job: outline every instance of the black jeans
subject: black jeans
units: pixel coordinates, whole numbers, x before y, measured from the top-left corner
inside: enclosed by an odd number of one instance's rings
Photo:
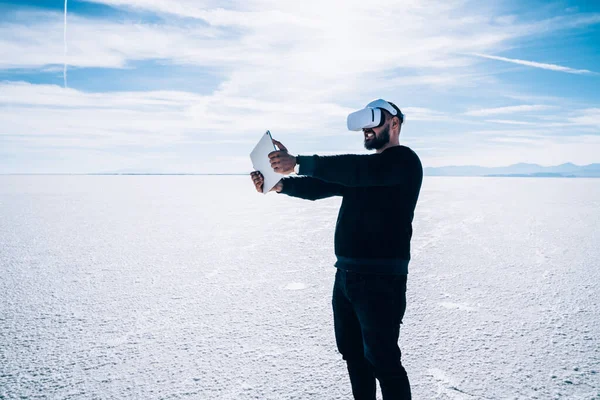
[[[398,346],[399,331],[406,308],[406,289],[407,275],[390,275],[350,272],[338,269],[335,278],[332,303],[333,307],[335,333],[338,350],[346,361],[355,400],[376,400],[376,377],[379,382],[384,400],[411,400],[410,385],[406,371],[401,363],[401,352]]]

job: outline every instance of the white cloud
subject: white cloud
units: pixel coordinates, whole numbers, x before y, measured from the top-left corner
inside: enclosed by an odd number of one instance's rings
[[[585,125],[595,127],[600,131],[600,108],[587,108],[589,109],[580,110],[574,115],[568,118],[569,123],[576,125]]]
[[[491,137],[492,145],[481,143],[469,146],[468,162],[465,162],[465,154],[457,154],[442,148],[430,153],[423,165],[434,167],[452,165],[477,165],[489,167],[505,166],[525,161],[549,166],[572,162],[582,165],[597,163],[600,152],[600,135],[579,135],[573,138],[557,137],[536,138],[522,137]],[[465,138],[463,142],[468,143],[469,139]],[[459,136],[455,139],[462,142]]]
[[[486,122],[499,124],[518,125],[526,125],[530,126],[533,125],[537,125],[537,123],[524,121],[512,120],[490,119],[492,120],[486,120]]]
[[[97,67],[126,68],[129,62],[139,60],[161,60],[165,62],[219,68],[225,77],[218,90],[219,95],[232,98],[243,97],[285,103],[292,99],[309,103],[333,102],[354,107],[362,105],[366,97],[379,97],[380,91],[412,85],[424,85],[438,88],[470,86],[490,78],[475,71],[475,60],[466,54],[492,52],[512,40],[542,29],[534,23],[520,23],[514,18],[499,18],[490,11],[479,10],[461,2],[425,2],[418,0],[387,4],[384,9],[378,4],[355,0],[346,1],[341,8],[338,2],[322,1],[285,2],[270,0],[251,0],[244,3],[182,0],[93,0],[111,6],[148,10],[163,16],[171,15],[196,19],[198,23],[166,19],[156,24],[140,24],[133,21],[115,21],[87,18],[71,13],[69,19],[67,65],[75,67]],[[63,64],[62,37],[62,14],[22,11],[8,22],[0,24],[0,68],[45,68]],[[563,25],[581,18],[573,16],[562,20]]]
[[[520,105],[516,106],[511,106],[491,108],[470,110],[464,113],[465,115],[472,116],[485,116],[503,114],[510,114],[527,112],[538,111],[542,111],[554,108],[553,106],[545,105]]]
[[[493,15],[467,6],[460,2],[434,2],[428,5],[416,0],[386,5],[385,9],[378,4],[355,0],[345,2],[342,8],[337,2],[319,1],[289,2],[258,0],[245,2],[234,10],[232,2],[177,0],[99,0],[95,2],[116,6],[148,10],[164,16],[168,14],[198,19],[197,23],[166,20],[158,24],[143,24],[85,18],[71,12],[69,20],[67,65],[78,67],[126,67],[129,61],[159,59],[174,63],[218,67],[225,71],[226,80],[220,89],[224,94],[285,99],[292,96],[301,97],[309,101],[329,100],[335,95],[361,99],[360,92],[375,87],[383,72],[404,68],[417,69],[420,74],[411,78],[385,81],[387,85],[401,87],[412,80],[415,84],[465,86],[472,84],[470,67],[475,61],[464,54],[491,52],[508,41],[529,33],[531,24],[521,24],[509,19],[501,23]],[[63,63],[62,40],[62,15],[58,13],[31,13],[21,12],[15,22],[0,24],[0,68],[39,67]]]
[[[316,104],[267,102],[248,98],[231,99],[216,95],[205,96],[184,92],[166,91],[87,93],[54,85],[37,85],[21,82],[0,82],[0,136],[23,135],[23,140],[42,146],[102,147],[114,145],[138,145],[142,147],[155,147],[170,144],[187,142],[202,143],[241,143],[257,136],[269,127],[278,133],[303,132],[303,137],[307,137],[342,131],[348,110],[335,104],[327,103]]]
[[[346,114],[373,98],[391,96],[406,113],[408,123],[403,134],[413,142],[430,140],[413,130],[413,126],[425,126],[423,122],[484,123],[467,118],[461,121],[451,111],[437,112],[423,97],[432,91],[476,87],[478,92],[494,83],[493,71],[480,71],[476,58],[467,55],[496,53],[520,38],[552,29],[596,23],[595,18],[563,17],[559,25],[544,21],[521,23],[517,17],[493,15],[493,10],[479,9],[464,1],[433,1],[413,0],[382,5],[356,0],[343,2],[321,1],[286,2],[270,0],[251,0],[247,2],[179,0],[94,0],[99,3],[154,12],[164,18],[155,23],[140,24],[134,20],[106,20],[69,13],[67,64],[71,67],[130,68],[133,61],[158,60],[162,63],[206,67],[219,71],[222,81],[213,93],[202,95],[180,91],[89,93],[55,86],[8,82],[0,83],[0,145],[25,155],[25,149],[64,146],[85,149],[111,149],[122,146],[156,149],[175,144],[251,144],[257,134],[269,128],[277,135],[297,140],[296,145],[324,138],[335,138],[336,149],[357,149],[354,136],[344,136]],[[0,69],[25,68],[61,71],[64,60],[62,13],[21,11],[0,23]],[[550,106],[534,105],[469,110],[466,116],[483,116],[542,111]],[[563,113],[564,120],[548,122],[576,124],[586,129],[595,129],[592,123],[598,120],[592,108],[585,112]],[[442,150],[455,148],[457,141],[454,131],[448,131]],[[220,160],[206,156],[205,165],[218,165]]]
[[[406,121],[440,121],[449,120],[453,118],[445,113],[422,107],[405,107],[401,109],[406,116]]]
[[[128,61],[161,59],[179,63],[190,63],[202,65],[227,65],[239,59],[239,55],[232,56],[230,50],[240,50],[231,40],[220,38],[220,30],[209,27],[197,26],[191,29],[168,25],[139,24],[134,22],[122,23],[114,21],[100,20],[70,15],[68,19],[68,53],[65,59],[63,49],[63,27],[62,14],[49,12],[24,12],[19,14],[18,22],[0,23],[0,52],[4,55],[0,60],[0,68],[36,68],[57,65],[61,65],[66,61],[69,66],[82,67],[123,68],[127,66]]]
[[[501,61],[522,65],[538,68],[549,70],[569,73],[574,74],[596,74],[593,72],[588,70],[582,69],[575,69],[568,67],[552,64],[543,63],[531,61],[522,60],[490,55],[474,53],[473,55],[483,58]]]

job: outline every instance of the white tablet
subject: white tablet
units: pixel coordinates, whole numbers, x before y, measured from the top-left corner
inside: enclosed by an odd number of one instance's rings
[[[277,150],[272,141],[270,131],[266,131],[250,154],[250,156],[254,169],[260,172],[264,176],[263,193],[266,194],[286,175],[275,172],[271,166],[268,154]]]

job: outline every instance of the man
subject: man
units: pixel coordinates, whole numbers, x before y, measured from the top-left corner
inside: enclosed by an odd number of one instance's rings
[[[365,109],[348,116],[348,129],[363,130],[365,149],[377,151],[370,155],[292,156],[281,142],[273,140],[280,150],[268,154],[274,171],[288,175],[296,170],[301,177],[284,177],[272,190],[303,199],[314,200],[335,196],[343,196],[335,231],[336,273],[332,300],[336,341],[338,349],[347,363],[354,398],[358,400],[376,400],[376,377],[379,382],[384,400],[411,399],[409,380],[401,361],[401,352],[398,346],[399,331],[406,308],[406,288],[413,217],[422,182],[422,166],[418,156],[409,148],[398,143],[404,116],[394,103],[380,99],[369,103]],[[263,177],[257,170],[250,174],[257,190],[262,193]]]

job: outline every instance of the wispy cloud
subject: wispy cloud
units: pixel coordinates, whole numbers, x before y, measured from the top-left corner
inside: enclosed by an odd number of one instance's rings
[[[487,124],[503,124],[507,131],[519,131],[520,116],[536,117],[560,103],[562,117],[545,121],[547,126],[559,128],[559,124],[575,126],[578,133],[595,130],[596,113],[587,101],[572,107],[588,111],[565,110],[558,94],[555,99],[518,99],[506,104],[524,104],[497,108],[500,90],[518,89],[517,85],[504,85],[502,72],[520,67],[498,63],[483,70],[481,60],[473,55],[510,62],[492,55],[518,45],[520,40],[562,29],[579,29],[599,21],[597,15],[542,16],[536,21],[498,12],[501,7],[477,7],[466,1],[408,0],[382,6],[362,0],[348,0],[343,3],[318,0],[286,2],[275,0],[87,0],[119,8],[119,19],[74,12],[69,14],[68,55],[70,89],[56,85],[15,82],[0,83],[0,154],[24,154],[25,149],[52,149],[63,146],[84,150],[74,159],[81,160],[88,151],[139,148],[155,151],[193,143],[202,147],[193,155],[200,172],[201,165],[218,167],[216,146],[227,147],[227,154],[245,161],[249,145],[266,129],[295,142],[293,151],[320,151],[323,155],[335,149],[362,149],[362,142],[344,131],[346,114],[378,96],[393,100],[406,112],[408,124],[403,130],[403,139],[429,148],[433,139],[440,151],[454,154],[461,133],[475,126],[485,129]],[[15,80],[28,79],[16,69],[44,72],[39,75],[56,83],[64,62],[62,13],[25,8],[0,18],[0,69]],[[161,77],[168,83],[169,65],[181,69],[218,71],[202,94],[170,90],[133,90],[117,69],[132,68],[148,71],[158,62],[161,66]],[[77,89],[77,75],[93,74],[96,82],[102,79],[97,67],[111,69],[110,76],[118,76],[108,92],[96,85],[97,94]],[[591,75],[591,71],[555,66],[559,71]],[[153,23],[141,23],[137,16],[153,14]],[[512,59],[530,66],[551,65]],[[470,157],[474,152],[464,146],[462,157]],[[176,151],[167,162],[175,163]]]
[[[431,154],[428,160],[427,166],[468,165],[476,165],[492,167],[503,166],[524,162],[533,162],[543,165],[558,165],[563,163],[572,162],[583,165],[598,162],[598,151],[600,151],[600,135],[581,135],[573,138],[558,136],[541,136],[539,132],[535,131],[529,133],[525,131],[520,136],[510,135],[511,131],[506,131],[506,136],[499,132],[486,136],[484,141],[478,141],[476,145],[470,149],[472,153],[466,162],[464,157],[459,154],[450,154],[446,148],[441,148]],[[458,136],[454,139],[463,142],[472,141],[473,137],[469,135],[462,138]]]
[[[569,122],[576,125],[585,125],[595,127],[600,134],[600,108],[588,108],[579,111],[574,115],[568,118]]]
[[[210,95],[204,96],[186,92],[166,91],[88,93],[55,85],[35,85],[23,82],[0,82],[0,137],[5,136],[23,135],[24,140],[40,146],[63,146],[70,139],[72,147],[104,147],[126,145],[138,145],[142,147],[159,147],[171,143],[223,143],[230,140],[238,143],[250,137],[253,141],[266,129],[271,129],[278,134],[302,131],[305,138],[313,136],[340,132],[349,109],[330,103],[306,104],[292,101],[284,104],[262,101],[251,98],[239,98],[233,103],[229,98]]]
[[[498,124],[518,125],[527,125],[531,126],[532,125],[536,125],[536,123],[532,122],[521,121],[515,120],[490,119],[485,121],[488,122]]]
[[[510,114],[527,112],[536,111],[541,111],[551,109],[555,106],[543,105],[520,105],[516,106],[511,106],[491,108],[469,110],[463,114],[470,116],[485,116],[503,114]]]
[[[475,56],[488,59],[495,60],[517,64],[537,68],[574,74],[594,74],[596,73],[589,70],[583,69],[574,69],[572,68],[554,64],[550,64],[531,61],[517,59],[513,59],[504,57],[490,55],[478,53],[473,53]]]
[[[469,53],[486,54],[511,41],[529,34],[528,26],[533,24],[511,21],[499,25],[488,12],[467,7],[460,2],[438,2],[435,7],[426,7],[418,0],[388,5],[384,11],[376,4],[371,5],[361,1],[346,1],[342,9],[334,2],[312,1],[303,2],[247,1],[242,8],[229,3],[182,0],[174,1],[152,0],[96,0],[95,2],[126,8],[134,7],[166,15],[190,18],[185,24],[167,19],[155,24],[143,24],[88,18],[73,13],[69,15],[69,43],[68,66],[76,67],[125,68],[130,61],[161,60],[167,63],[220,68],[225,74],[220,91],[224,94],[288,99],[292,96],[321,101],[337,96],[363,98],[362,93],[376,86],[382,74],[402,68],[420,72],[411,78],[385,81],[388,87],[401,87],[410,84],[437,86],[472,86],[474,82],[470,69],[475,63]],[[61,48],[62,21],[58,13],[22,12],[13,22],[0,25],[0,68],[35,68],[64,63]],[[390,46],[382,37],[403,38]],[[398,24],[390,15],[402,15],[402,23]],[[284,92],[271,88],[286,88]]]
[[[535,116],[535,121],[508,120],[504,119],[489,119],[484,122],[497,124],[530,126],[545,129],[549,129],[560,128],[561,130],[568,127],[576,129],[580,132],[593,132],[600,133],[600,108],[586,108],[584,109],[565,109],[561,112],[554,115],[541,115]]]

